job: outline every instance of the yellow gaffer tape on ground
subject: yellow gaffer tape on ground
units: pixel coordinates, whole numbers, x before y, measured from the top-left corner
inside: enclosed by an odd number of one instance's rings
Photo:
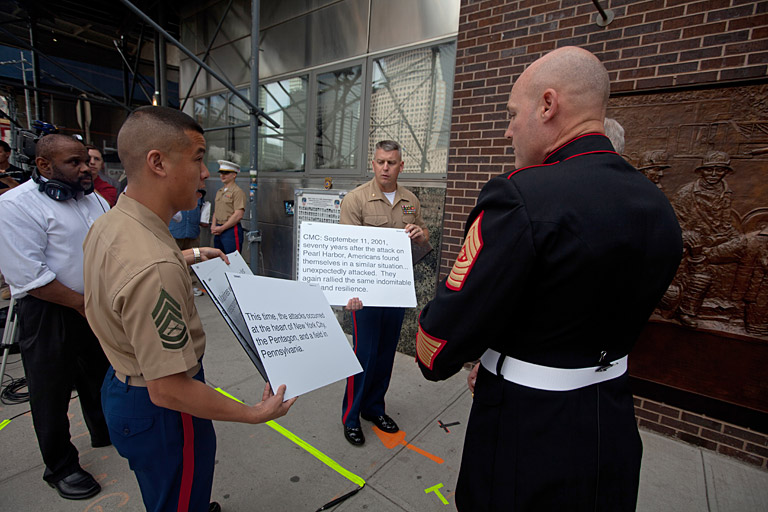
[[[0,430],[1,430],[10,423],[10,420],[7,419],[0,422]]]
[[[362,487],[366,483],[361,477],[347,470],[341,466],[335,461],[312,446],[305,441],[272,420],[265,424],[283,435],[293,442],[307,451],[319,460],[352,482]],[[220,388],[214,388],[219,392],[228,397],[236,401],[243,403],[243,402]]]

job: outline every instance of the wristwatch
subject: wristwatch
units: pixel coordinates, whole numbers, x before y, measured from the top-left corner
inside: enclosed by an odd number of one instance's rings
[[[202,261],[200,249],[198,247],[194,247],[193,249],[194,259],[194,263],[196,264],[201,262]]]

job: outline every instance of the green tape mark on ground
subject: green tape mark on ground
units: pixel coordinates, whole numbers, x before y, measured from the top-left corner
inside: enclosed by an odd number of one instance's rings
[[[296,444],[304,449],[319,460],[352,482],[362,487],[365,483],[364,479],[342,467],[335,461],[280,425],[273,420],[266,422],[266,425],[283,435]],[[236,401],[243,403],[243,402],[220,388],[214,388],[219,392],[228,397]]]
[[[10,423],[10,420],[7,419],[0,422],[0,430],[1,430]]]

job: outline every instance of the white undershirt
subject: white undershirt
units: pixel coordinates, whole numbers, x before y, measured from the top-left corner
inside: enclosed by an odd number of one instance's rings
[[[383,192],[383,193],[387,198],[389,200],[390,204],[394,205],[394,200],[396,193],[396,191],[392,191],[394,192]]]

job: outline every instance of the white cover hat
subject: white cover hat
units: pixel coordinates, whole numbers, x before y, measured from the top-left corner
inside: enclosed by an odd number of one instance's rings
[[[219,171],[234,172],[236,173],[240,171],[240,167],[236,164],[232,162],[224,160],[218,160],[219,167]]]

